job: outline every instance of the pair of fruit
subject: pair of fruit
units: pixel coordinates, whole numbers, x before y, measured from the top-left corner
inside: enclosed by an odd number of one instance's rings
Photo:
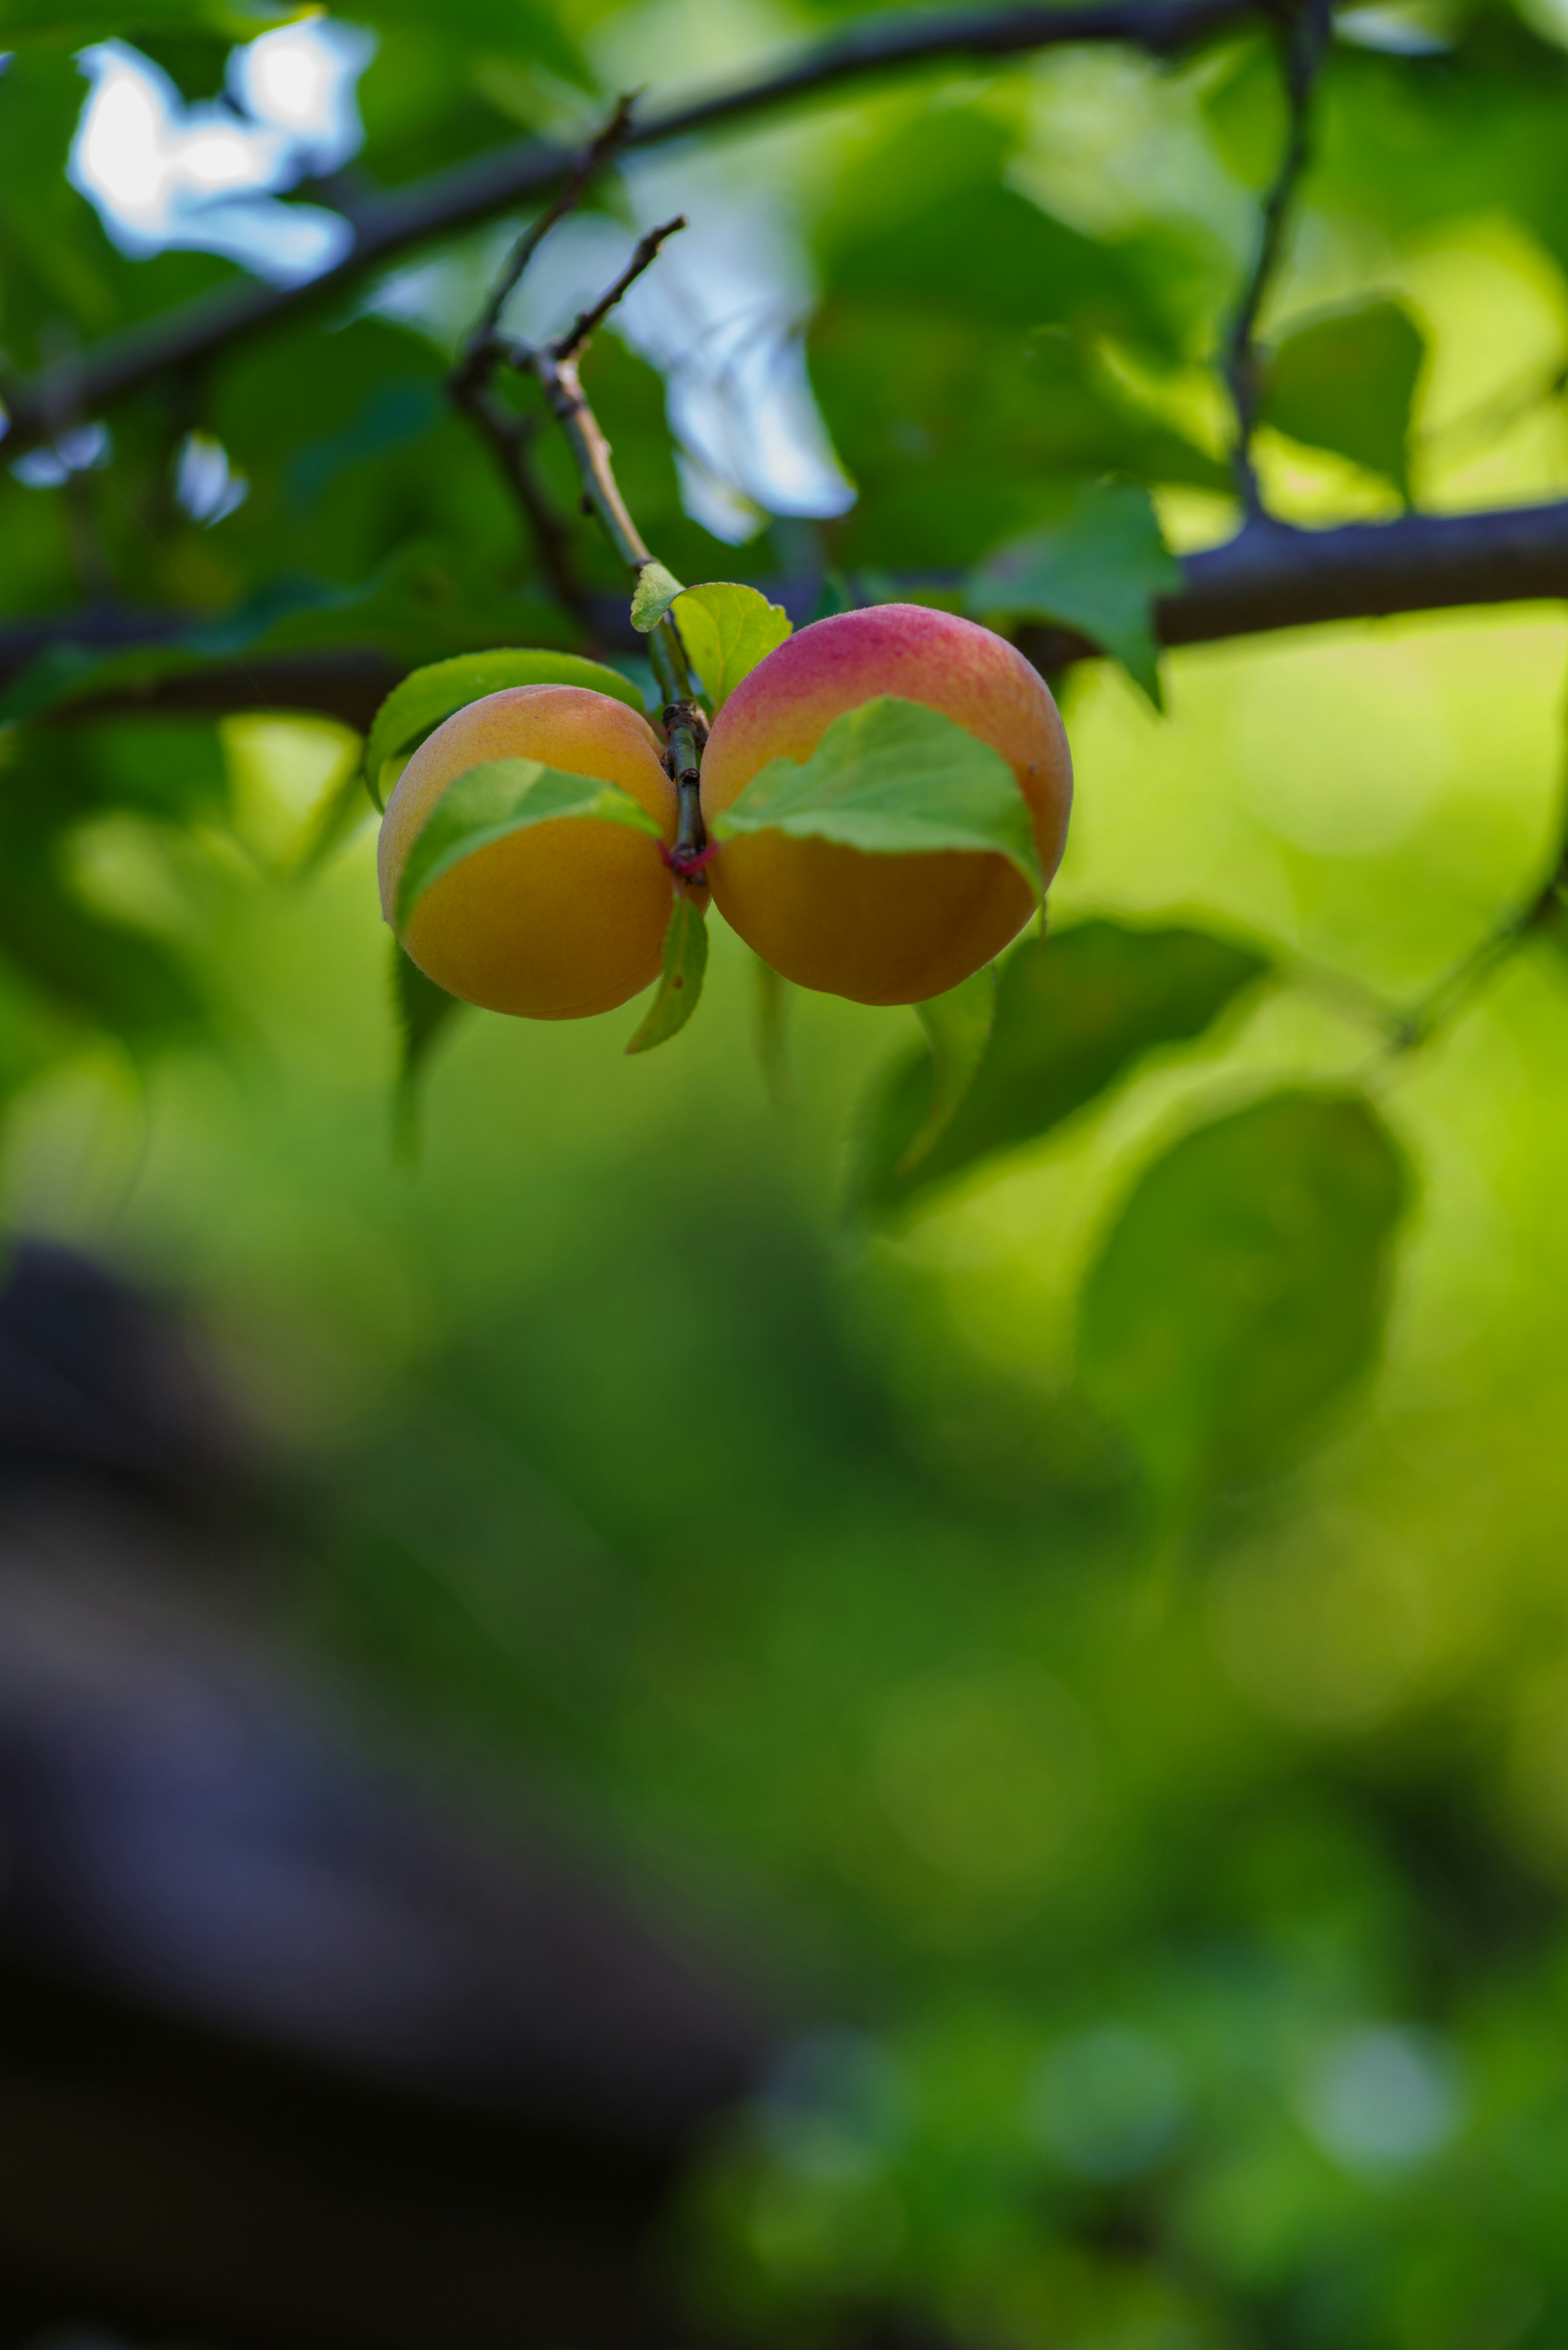
[[[709,827],[762,768],[779,756],[805,762],[834,719],[875,697],[891,695],[933,709],[1002,754],[1026,802],[1045,880],[1062,858],[1071,797],[1071,760],[1055,703],[1040,676],[1005,639],[972,623],[928,608],[890,604],[813,623],[767,656],[735,690],[715,720],[701,764],[701,807]],[[673,884],[658,841],[617,823],[564,817],[514,833],[473,853],[432,884],[417,901],[401,938],[412,959],[448,993],[491,1009],[538,1018],[568,1018],[610,1010],[658,976]],[[1028,883],[1008,858],[983,850],[880,855],[773,830],[726,840],[706,869],[714,899],[733,928],[774,969],[799,984],[876,1005],[920,1002],[948,991],[992,959],[1026,921],[1034,899]],[[676,796],[654,728],[623,703],[580,687],[544,684],[504,690],[472,703],[439,726],[410,759],[389,802],[379,854],[382,904],[390,922],[409,850],[448,783],[485,762],[514,756],[622,785],[657,822],[666,848],[675,841]]]

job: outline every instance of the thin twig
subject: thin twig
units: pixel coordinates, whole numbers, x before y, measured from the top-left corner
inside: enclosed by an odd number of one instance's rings
[[[491,380],[497,364],[514,356],[515,347],[499,332],[502,315],[529,263],[549,232],[580,203],[592,183],[624,145],[630,128],[633,97],[623,94],[596,137],[578,154],[551,204],[517,237],[463,345],[462,354],[448,380],[449,396],[489,443],[504,476],[524,513],[557,601],[582,626],[592,622],[586,593],[573,560],[569,527],[556,510],[531,462],[530,448],[536,428],[535,420],[519,416],[495,395]]]
[[[626,268],[599,301],[587,311],[579,314],[572,328],[551,347],[557,363],[564,363],[583,351],[594,332],[652,263],[667,238],[687,227],[685,215],[678,215],[643,235]]]
[[[510,348],[512,365],[535,376],[573,452],[582,483],[585,506],[598,521],[618,555],[635,577],[655,560],[630,515],[615,477],[610,445],[582,388],[579,367],[593,332],[655,258],[667,238],[686,225],[680,215],[643,235],[628,263],[607,291],[556,341],[536,349],[519,345]],[[667,729],[681,723],[695,705],[694,689],[678,628],[667,613],[647,637],[648,650],[665,702]]]
[[[1264,203],[1258,248],[1230,334],[1225,370],[1236,419],[1231,464],[1247,516],[1261,519],[1264,513],[1251,450],[1263,387],[1262,362],[1255,339],[1259,318],[1283,257],[1293,207],[1311,151],[1311,109],[1315,85],[1331,34],[1330,0],[1296,0],[1283,36],[1283,79],[1288,109],[1287,136],[1276,174]]]
[[[553,345],[536,351],[518,351],[513,364],[535,375],[552,414],[561,426],[572,450],[582,483],[585,509],[597,519],[618,555],[635,576],[655,560],[629,513],[614,473],[611,447],[584,391],[579,376],[580,352],[560,359]],[[694,701],[693,688],[679,631],[667,613],[647,638],[647,649],[666,703],[685,705]]]
[[[491,447],[504,476],[524,513],[556,600],[579,625],[592,628],[592,609],[573,558],[570,528],[552,503],[530,460],[530,447],[537,430],[537,420],[514,412],[485,382],[454,379],[449,387],[455,404],[469,417]]]
[[[1396,1042],[1399,1050],[1414,1050],[1428,1043],[1462,1010],[1529,940],[1564,918],[1564,895],[1568,890],[1568,826],[1562,827],[1563,846],[1554,851],[1546,878],[1526,903],[1501,920],[1433,986],[1405,1017]]]
[[[634,95],[622,95],[602,128],[576,159],[550,205],[523,232],[514,244],[468,338],[461,373],[484,371],[505,304],[517,286],[532,257],[551,230],[578,205],[590,185],[625,144],[630,130]]]
[[[596,330],[658,255],[666,240],[687,224],[680,215],[642,236],[628,263],[602,296],[554,341],[535,348],[500,332],[502,310],[544,237],[582,197],[592,179],[625,140],[631,102],[623,99],[547,213],[515,244],[466,343],[462,359],[449,382],[452,394],[490,440],[533,525],[560,599],[583,620],[592,619],[570,557],[565,527],[547,504],[526,461],[529,424],[497,400],[490,379],[499,362],[534,377],[574,453],[586,512],[597,518],[635,581],[655,560],[635,524],[616,480],[609,443],[581,386],[579,365]],[[647,649],[661,692],[668,750],[665,763],[678,791],[678,828],[668,860],[682,882],[700,885],[709,853],[701,811],[700,764],[707,731],[678,628],[667,611],[646,636]]]

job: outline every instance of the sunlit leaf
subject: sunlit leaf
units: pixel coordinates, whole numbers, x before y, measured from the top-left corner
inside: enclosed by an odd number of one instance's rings
[[[707,962],[708,943],[704,910],[692,892],[677,886],[664,943],[662,971],[655,999],[646,1017],[626,1047],[628,1055],[645,1052],[675,1035],[691,1017],[700,1000]]]
[[[1409,425],[1416,390],[1426,357],[1426,339],[1403,303],[1385,299],[1363,302],[1331,312],[1285,333],[1271,355],[1262,406],[1262,420],[1301,442],[1335,452],[1388,480],[1409,499]]]
[[[883,695],[836,717],[804,764],[780,757],[764,766],[710,828],[718,840],[776,829],[794,837],[820,837],[867,852],[901,854],[952,850],[997,852],[1008,858],[1037,890],[1044,886],[1029,813],[1011,768],[1000,754],[937,712],[898,697]]]
[[[684,590],[672,608],[687,652],[701,679],[714,715],[743,677],[792,633],[792,623],[782,607],[769,603],[756,589],[734,583],[716,582]]]
[[[899,1162],[897,1173],[906,1177],[927,1157],[951,1122],[981,1066],[992,1029],[996,1007],[997,979],[994,966],[987,966],[955,988],[916,1006],[930,1044],[929,1099],[925,1118]]]
[[[1163,1504],[1179,1513],[1227,1484],[1279,1468],[1317,1433],[1332,1403],[1371,1363],[1384,1322],[1393,1239],[1410,1191],[1404,1159],[1376,1111],[1361,1096],[1282,1091],[1186,1134],[1142,1173],[1086,1281],[1079,1309],[1079,1376],[1090,1399],[1125,1435]]]
[[[917,1164],[905,1170],[912,1143],[930,1112],[933,1097],[933,1057],[922,1050],[900,1062],[877,1089],[867,1120],[857,1190],[859,1205],[897,1210],[991,1156],[1040,1138],[1123,1078],[1148,1050],[1191,1042],[1268,969],[1265,958],[1251,947],[1186,928],[1139,929],[1107,920],[1091,920],[1015,946],[999,966],[994,1023],[973,1082],[948,1125]]]
[[[652,631],[676,599],[684,592],[680,582],[660,563],[650,560],[639,572],[631,604],[630,617],[632,627],[644,635]]]
[[[611,696],[641,713],[643,704],[636,688],[616,671],[598,662],[547,649],[505,649],[455,657],[422,667],[400,681],[379,710],[365,747],[365,773],[379,806],[389,768],[403,764],[422,739],[445,719],[474,700],[507,688],[539,683],[574,684]]]
[[[1180,567],[1167,547],[1148,492],[1132,482],[1082,484],[1054,522],[997,551],[971,577],[968,588],[970,609],[981,619],[1044,619],[1074,627],[1121,662],[1158,708],[1161,703],[1153,612],[1155,599],[1180,586]]]
[[[395,1103],[395,1132],[400,1153],[411,1159],[417,1150],[420,1086],[434,1045],[450,1025],[453,1014],[468,1008],[429,978],[395,939],[392,942],[391,980],[400,1045],[400,1058]]]
[[[659,827],[631,794],[618,785],[554,769],[534,760],[509,757],[465,771],[445,787],[408,853],[400,882],[397,910],[399,929],[405,929],[419,899],[460,862],[514,833],[545,823],[568,818],[614,822],[659,838]]]

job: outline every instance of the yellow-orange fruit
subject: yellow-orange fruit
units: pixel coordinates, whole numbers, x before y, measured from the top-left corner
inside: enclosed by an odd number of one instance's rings
[[[492,1010],[541,1019],[574,1018],[611,1009],[645,988],[659,973],[673,884],[657,840],[628,827],[592,817],[552,819],[515,833],[467,858],[423,892],[400,942],[427,975],[455,996]],[[440,725],[409,760],[389,799],[379,837],[379,870],[383,913],[396,930],[399,883],[410,849],[447,785],[470,769],[500,758],[520,757],[624,786],[656,820],[667,845],[675,839],[676,797],[654,730],[640,715],[611,697],[571,685],[538,684],[500,691],[470,704]]]
[[[929,706],[995,748],[1010,764],[1029,807],[1044,879],[1055,873],[1065,842],[1073,785],[1069,746],[1054,699],[1037,671],[1002,637],[965,619],[919,606],[890,604],[838,615],[804,628],[766,658],[737,688],[717,718],[702,761],[701,795],[709,825],[774,757],[805,762],[836,717],[877,696],[890,695]],[[799,984],[875,1004],[920,1002],[952,988],[995,956],[1027,920],[1034,900],[1029,884],[1000,852],[877,854],[774,832],[724,841],[707,869],[714,900],[735,930],[773,967]]]

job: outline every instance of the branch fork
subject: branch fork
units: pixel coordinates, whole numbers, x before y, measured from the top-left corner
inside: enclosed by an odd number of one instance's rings
[[[487,438],[524,515],[558,599],[573,619],[591,626],[591,611],[572,560],[567,525],[551,506],[527,458],[537,420],[516,416],[493,390],[493,378],[500,368],[532,377],[572,450],[581,485],[581,511],[597,521],[635,582],[657,559],[642,539],[615,477],[611,448],[580,382],[580,364],[594,334],[686,221],[680,214],[645,233],[616,281],[558,338],[535,348],[502,332],[502,313],[546,234],[581,202],[597,175],[608,167],[631,135],[632,98],[623,97],[576,163],[554,202],[518,238],[489,294],[449,380],[451,397]],[[711,854],[700,809],[700,766],[707,729],[678,626],[667,610],[647,636],[648,650],[663,702],[667,768],[679,797],[677,837],[665,859],[679,879],[698,887]]]

